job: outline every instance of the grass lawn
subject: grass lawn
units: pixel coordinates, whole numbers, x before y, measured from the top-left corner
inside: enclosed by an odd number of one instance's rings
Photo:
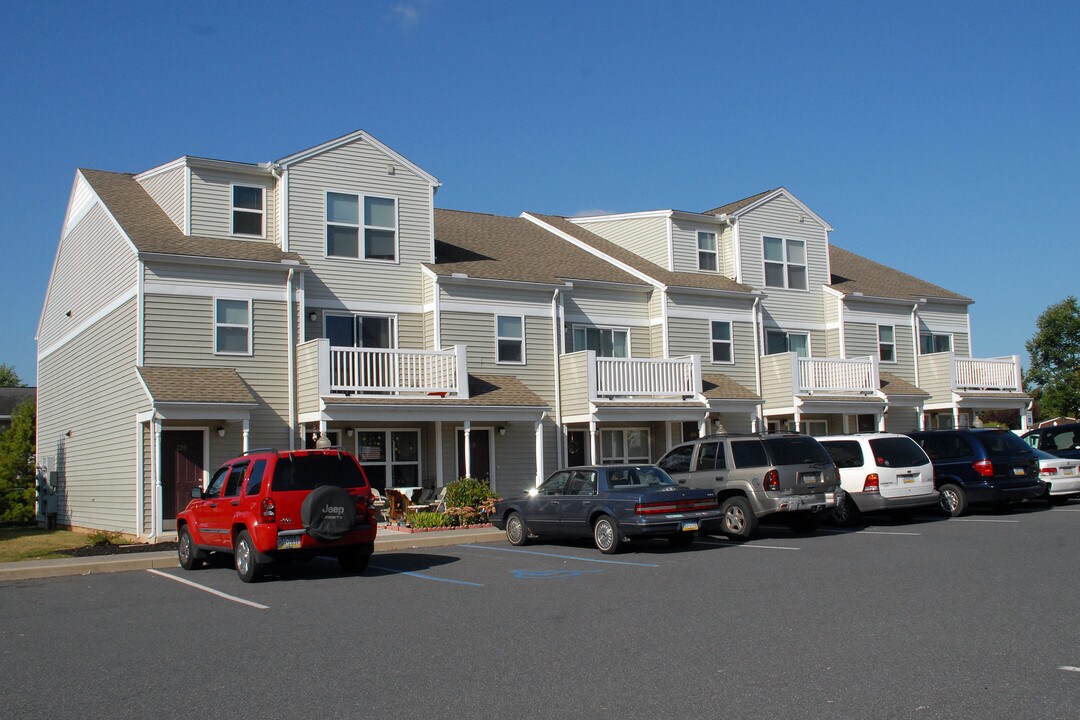
[[[25,560],[58,558],[65,557],[55,552],[56,550],[80,547],[91,544],[91,538],[88,534],[59,530],[47,530],[31,527],[16,527],[12,528],[0,528],[0,562],[11,562]]]

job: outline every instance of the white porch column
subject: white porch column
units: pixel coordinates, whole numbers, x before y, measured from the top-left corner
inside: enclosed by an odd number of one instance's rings
[[[1031,404],[1029,404],[1020,410],[1020,428],[1023,433],[1030,429],[1030,425],[1028,421]]]
[[[793,421],[794,425],[793,432],[801,432],[801,414],[800,410],[797,405],[794,410]]]
[[[471,469],[472,465],[471,458],[471,449],[470,445],[471,433],[471,420],[465,420],[463,432],[464,436],[464,453],[465,467],[464,469],[466,477],[472,477]]]
[[[589,426],[590,440],[589,446],[590,448],[589,464],[598,464],[599,460],[598,435],[597,425],[595,421],[590,420]]]
[[[708,423],[709,415],[706,413],[704,417],[698,422],[698,429],[699,437],[704,437],[709,434]]]
[[[152,483],[151,506],[151,540],[156,541],[161,534],[162,516],[162,504],[161,463],[162,441],[161,437],[162,425],[160,418],[155,418],[151,425],[152,460],[151,469]]]
[[[534,422],[535,448],[535,454],[536,472],[535,483],[537,487],[542,483],[545,476],[544,467],[544,438],[543,423],[542,419]]]
[[[958,404],[954,404],[952,408],[952,427],[955,429],[960,427],[959,420],[960,414],[960,410]]]
[[[445,486],[445,477],[443,464],[442,421],[437,420],[434,424],[435,442],[436,481],[437,488]]]
[[[250,418],[244,418],[242,422],[242,449],[245,454],[250,448]]]
[[[881,413],[876,413],[877,419],[877,424],[878,432],[885,432],[886,411],[882,411]]]

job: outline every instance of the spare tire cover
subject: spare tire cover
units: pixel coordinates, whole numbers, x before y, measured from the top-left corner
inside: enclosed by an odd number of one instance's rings
[[[344,488],[326,485],[315,488],[301,504],[301,520],[308,534],[317,540],[324,541],[332,541],[340,539],[354,526],[356,517],[355,501]]]

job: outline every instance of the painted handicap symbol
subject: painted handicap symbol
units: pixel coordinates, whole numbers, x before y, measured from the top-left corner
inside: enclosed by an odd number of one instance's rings
[[[520,579],[552,579],[574,577],[585,574],[603,572],[602,570],[537,570],[533,571],[527,570],[513,570],[512,573],[515,578]]]

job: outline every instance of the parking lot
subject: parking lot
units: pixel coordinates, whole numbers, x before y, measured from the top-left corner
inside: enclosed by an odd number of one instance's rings
[[[925,515],[908,522],[881,521],[853,531],[825,528],[813,536],[797,537],[785,528],[766,526],[756,540],[741,544],[707,536],[682,552],[662,542],[634,544],[622,555],[602,556],[588,543],[536,544],[517,549],[504,542],[378,553],[362,577],[341,576],[332,560],[286,567],[263,583],[245,586],[227,566],[187,572],[178,568],[0,584],[0,706],[10,718],[227,714],[334,717],[470,717],[996,718],[1075,718],[1080,697],[1080,581],[1075,569],[1080,543],[1080,502],[1051,510],[1039,505],[948,520]]]

